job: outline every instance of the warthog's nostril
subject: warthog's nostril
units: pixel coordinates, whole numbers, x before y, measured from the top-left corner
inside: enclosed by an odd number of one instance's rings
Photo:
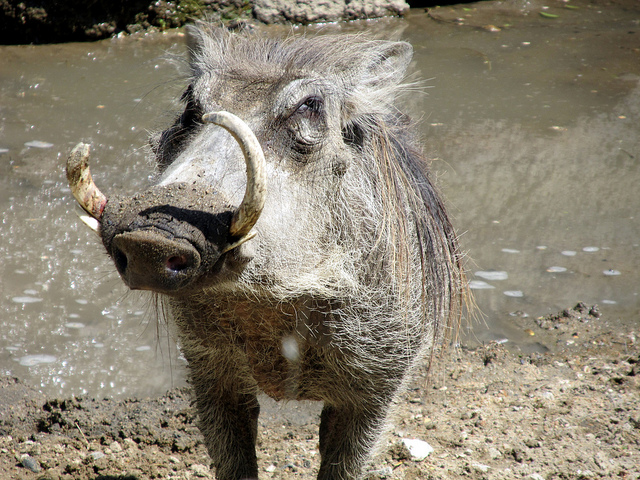
[[[166,266],[169,270],[176,271],[180,271],[185,269],[192,265],[187,257],[183,255],[179,255],[177,256],[172,256],[166,260]]]
[[[113,259],[116,267],[119,273],[122,274],[125,272],[128,264],[128,260],[127,255],[118,248],[114,248],[113,253]]]

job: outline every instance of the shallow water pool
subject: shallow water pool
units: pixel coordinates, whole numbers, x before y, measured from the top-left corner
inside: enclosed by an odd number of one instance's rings
[[[426,152],[434,158],[433,167],[468,256],[469,278],[481,315],[462,335],[466,342],[498,340],[525,351],[550,349],[517,327],[517,315],[538,316],[572,306],[578,301],[598,304],[603,314],[625,325],[640,326],[638,291],[640,283],[639,234],[640,186],[640,9],[633,1],[605,7],[585,1],[559,2],[548,6],[536,1],[482,4],[413,12],[406,18],[313,27],[327,31],[366,31],[410,41],[416,50],[412,70],[424,88],[408,95],[409,111],[420,123]],[[79,141],[91,142],[94,179],[106,191],[135,191],[147,185],[152,171],[145,146],[148,133],[168,124],[179,109],[176,100],[185,84],[180,63],[169,59],[184,52],[181,35],[174,33],[88,44],[0,47],[0,256],[0,372],[20,377],[50,395],[151,396],[184,382],[183,363],[164,325],[156,325],[153,306],[145,295],[127,292],[97,238],[78,219],[62,168],[69,150]]]

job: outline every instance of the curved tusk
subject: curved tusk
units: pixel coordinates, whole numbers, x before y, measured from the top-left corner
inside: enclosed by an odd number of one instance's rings
[[[229,244],[220,251],[220,255],[221,255],[230,251],[238,247],[249,240],[250,240],[256,236],[256,232],[251,232],[242,237],[238,240],[230,244]]]
[[[68,158],[66,167],[67,177],[71,191],[81,207],[94,219],[99,220],[101,217],[105,206],[108,200],[100,191],[93,181],[89,167],[89,145],[82,143],[78,143],[71,152]]]
[[[230,228],[230,235],[234,237],[245,237],[256,223],[264,207],[266,195],[266,166],[263,151],[255,135],[247,124],[237,116],[225,111],[206,113],[202,118],[203,122],[216,124],[226,129],[231,134],[241,147],[246,162],[247,185],[243,200],[233,215]]]

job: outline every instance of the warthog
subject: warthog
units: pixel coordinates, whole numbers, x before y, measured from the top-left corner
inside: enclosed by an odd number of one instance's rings
[[[259,409],[257,394],[261,391],[276,399],[309,399],[323,402],[319,435],[319,480],[360,479],[389,421],[392,408],[416,367],[424,363],[458,318],[463,295],[463,273],[457,239],[444,207],[432,183],[407,117],[395,106],[413,50],[408,43],[374,40],[361,36],[323,36],[277,39],[201,25],[189,31],[190,79],[182,97],[186,109],[169,128],[151,140],[159,171],[156,186],[132,197],[102,195],[93,182],[88,169],[88,146],[79,144],[68,159],[68,178],[75,196],[87,212],[124,282],[131,288],[159,293],[164,310],[175,324],[195,395],[201,429],[219,480],[253,479],[259,477],[255,449]]]

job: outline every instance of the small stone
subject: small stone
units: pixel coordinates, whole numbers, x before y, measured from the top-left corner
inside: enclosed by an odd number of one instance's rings
[[[125,438],[123,441],[124,445],[123,449],[138,449],[138,447],[137,443],[130,438]]]
[[[590,470],[586,469],[588,470],[579,470],[577,471],[579,479],[580,478],[596,478],[596,476],[594,472]]]
[[[94,461],[99,460],[105,457],[105,454],[101,451],[94,451],[89,454],[89,457],[92,457]]]
[[[266,467],[265,466],[265,471],[269,473],[275,472],[274,471],[278,468],[273,464],[271,464]]]
[[[502,455],[500,451],[496,448],[492,447],[488,450],[489,457],[494,460],[495,460],[501,457]]]
[[[427,430],[435,430],[437,427],[436,423],[430,419],[428,417],[424,422],[424,428]]]
[[[114,453],[119,453],[123,450],[121,445],[116,440],[109,445],[109,449]]]
[[[18,445],[17,450],[21,453],[23,453],[30,452],[33,448],[36,443],[30,440],[26,440]]]
[[[524,442],[527,447],[532,448],[540,448],[541,446],[541,444],[539,440],[535,439],[526,439]]]
[[[541,475],[537,473],[533,473],[527,477],[527,480],[545,480],[545,478]]]
[[[481,473],[486,473],[489,471],[490,467],[487,465],[482,464],[478,463],[472,463],[471,465],[471,469],[476,472]]]
[[[547,400],[552,400],[554,399],[554,395],[552,392],[548,391],[545,391],[540,393],[540,397]]]
[[[175,452],[187,452],[192,450],[196,445],[195,439],[187,435],[177,433],[173,441],[172,450]]]
[[[41,467],[38,461],[34,459],[30,456],[28,455],[24,455],[21,459],[21,463],[23,467],[29,470],[34,473],[37,473],[41,471]]]
[[[76,459],[69,461],[66,465],[64,469],[65,473],[69,474],[73,474],[78,471],[79,468],[81,464],[81,460],[77,459]]]
[[[190,467],[191,472],[197,477],[206,478],[211,478],[211,473],[210,468],[206,466],[201,464],[192,464]]]
[[[401,441],[409,451],[412,460],[417,461],[423,460],[430,454],[434,451],[433,447],[423,440],[403,438]]]

